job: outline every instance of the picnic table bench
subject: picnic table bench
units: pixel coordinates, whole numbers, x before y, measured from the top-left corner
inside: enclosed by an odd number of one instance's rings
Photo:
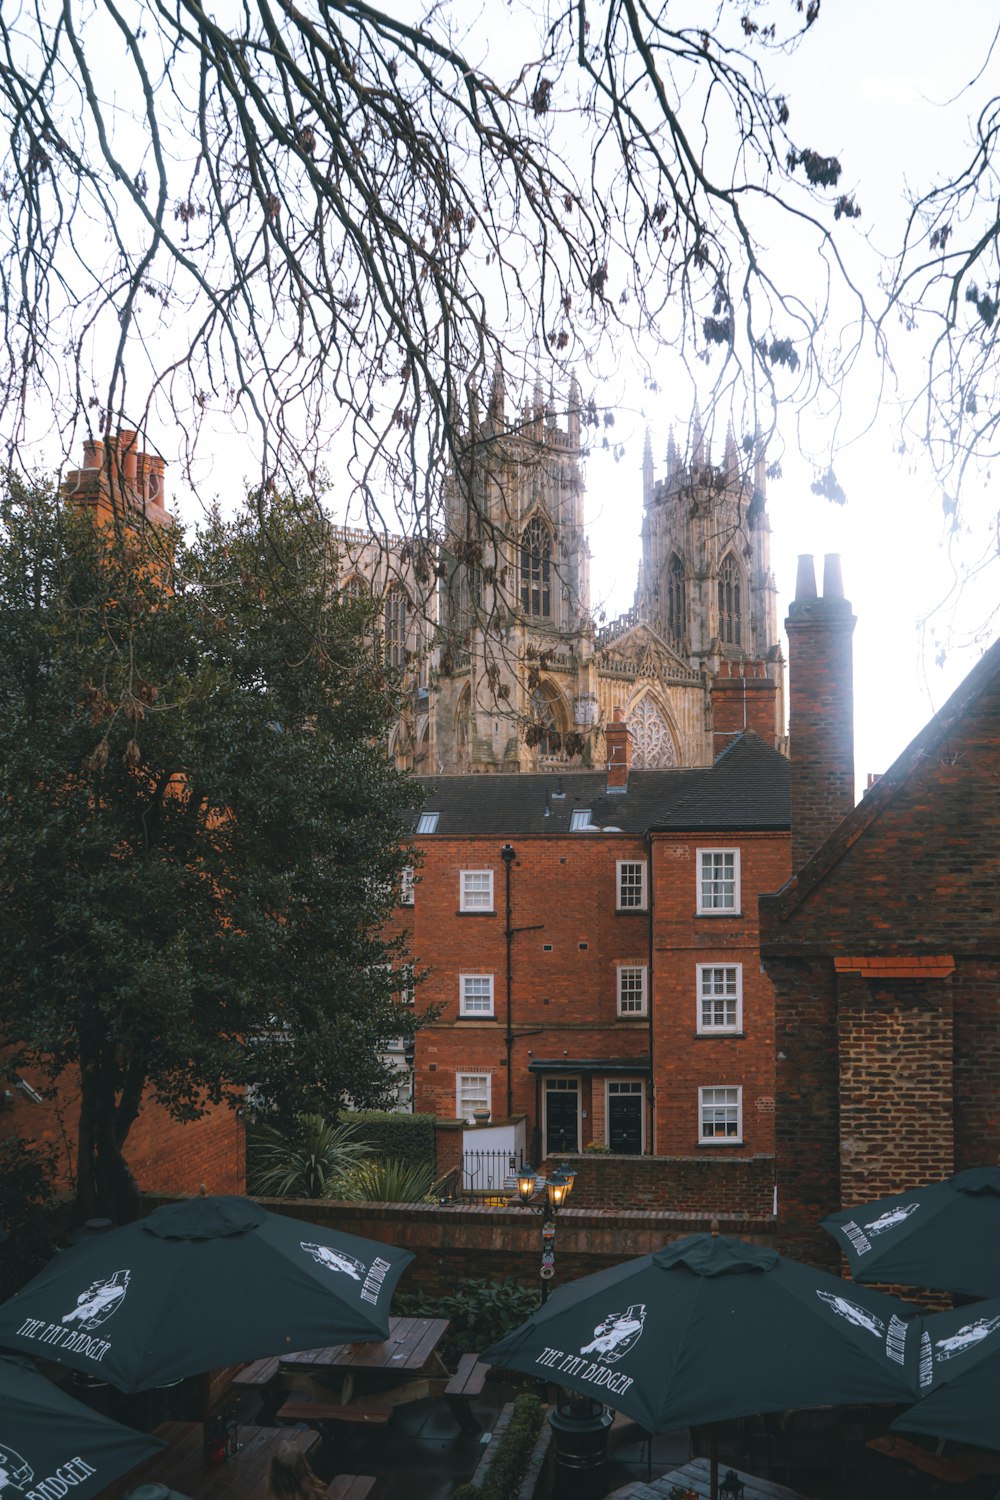
[[[265,1386],[279,1372],[281,1361],[277,1356],[258,1360],[246,1366],[233,1377],[233,1384],[244,1386]]]
[[[963,1483],[973,1478],[977,1471],[961,1458],[935,1453],[914,1442],[893,1434],[888,1434],[871,1438],[866,1445],[871,1449],[910,1464],[916,1468],[948,1483]]]
[[[332,1480],[326,1490],[327,1500],[367,1500],[376,1482],[375,1476],[342,1474]]]
[[[302,1394],[292,1394],[279,1408],[276,1414],[280,1421],[318,1423],[330,1421],[342,1421],[375,1425],[386,1425],[392,1414],[392,1408],[377,1407],[357,1402],[345,1403],[325,1400]]]
[[[444,1387],[444,1394],[450,1408],[461,1426],[467,1429],[478,1428],[478,1424],[472,1416],[470,1409],[471,1401],[481,1395],[491,1368],[480,1361],[475,1352],[461,1355],[457,1370]]]

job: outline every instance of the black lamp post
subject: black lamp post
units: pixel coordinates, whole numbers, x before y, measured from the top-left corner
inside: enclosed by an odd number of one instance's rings
[[[718,1493],[721,1500],[741,1500],[744,1494],[745,1486],[736,1471],[729,1469],[718,1487]]]
[[[557,1500],[595,1500],[606,1493],[604,1470],[607,1453],[607,1435],[613,1420],[611,1413],[599,1400],[562,1388],[557,1395],[556,1409],[550,1413],[549,1420],[555,1436],[555,1461],[554,1494]],[[533,1171],[524,1171],[517,1176],[518,1199],[525,1205],[542,1214],[542,1240],[540,1274],[542,1280],[541,1303],[546,1303],[550,1283],[555,1273],[554,1254],[556,1217],[571,1193],[576,1173],[560,1166],[544,1182],[544,1194],[537,1193],[539,1185]]]
[[[525,1170],[517,1176],[517,1190],[519,1202],[542,1214],[540,1276],[542,1280],[541,1303],[547,1300],[549,1284],[555,1273],[555,1261],[554,1257],[556,1217],[572,1190],[574,1174],[556,1170],[544,1183],[544,1196],[536,1202],[538,1183],[533,1170]]]

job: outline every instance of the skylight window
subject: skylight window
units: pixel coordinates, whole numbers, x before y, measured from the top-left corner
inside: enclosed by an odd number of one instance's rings
[[[592,828],[590,809],[575,809],[571,812],[570,831],[582,831]]]
[[[436,833],[440,813],[435,811],[422,813],[419,818],[416,831],[418,835]]]

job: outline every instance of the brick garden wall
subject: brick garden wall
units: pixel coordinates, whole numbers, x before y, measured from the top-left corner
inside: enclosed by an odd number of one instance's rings
[[[525,1210],[465,1206],[354,1204],[261,1199],[265,1206],[311,1223],[342,1230],[413,1251],[416,1258],[404,1275],[400,1290],[438,1295],[454,1290],[457,1282],[467,1279],[501,1279],[510,1276],[527,1284],[537,1284],[540,1253],[540,1216]],[[669,1241],[691,1233],[708,1231],[712,1225],[707,1217],[682,1213],[597,1211],[566,1209],[559,1216],[556,1243],[556,1281],[570,1280],[656,1250]],[[773,1219],[719,1218],[720,1230],[762,1244],[773,1244]],[[150,1210],[161,1200],[149,1200]]]
[[[584,1153],[580,1156],[558,1157],[576,1172],[571,1201],[576,1210],[605,1207],[617,1210],[639,1209],[693,1215],[708,1223],[713,1216],[755,1219],[770,1218],[773,1209],[774,1157],[769,1155],[722,1159],[705,1156],[681,1158],[639,1157]]]

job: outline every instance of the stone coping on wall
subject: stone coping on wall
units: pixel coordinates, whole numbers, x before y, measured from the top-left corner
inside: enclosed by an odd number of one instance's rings
[[[464,1225],[481,1229],[487,1224],[499,1231],[510,1229],[537,1237],[539,1216],[518,1205],[488,1206],[465,1202],[441,1204],[381,1203],[333,1200],[283,1199],[261,1197],[254,1200],[269,1210],[318,1224],[347,1226],[347,1220],[365,1221],[376,1238],[375,1225],[410,1226],[413,1230],[431,1233],[445,1226],[452,1232]],[[776,1222],[772,1216],[719,1212],[692,1213],[665,1210],[565,1207],[557,1214],[560,1239],[573,1235],[613,1235],[619,1243],[623,1232],[668,1234],[672,1237],[708,1231],[717,1223],[719,1232],[768,1238],[774,1234]],[[142,1210],[146,1213],[163,1203],[182,1201],[179,1197],[145,1195]]]

